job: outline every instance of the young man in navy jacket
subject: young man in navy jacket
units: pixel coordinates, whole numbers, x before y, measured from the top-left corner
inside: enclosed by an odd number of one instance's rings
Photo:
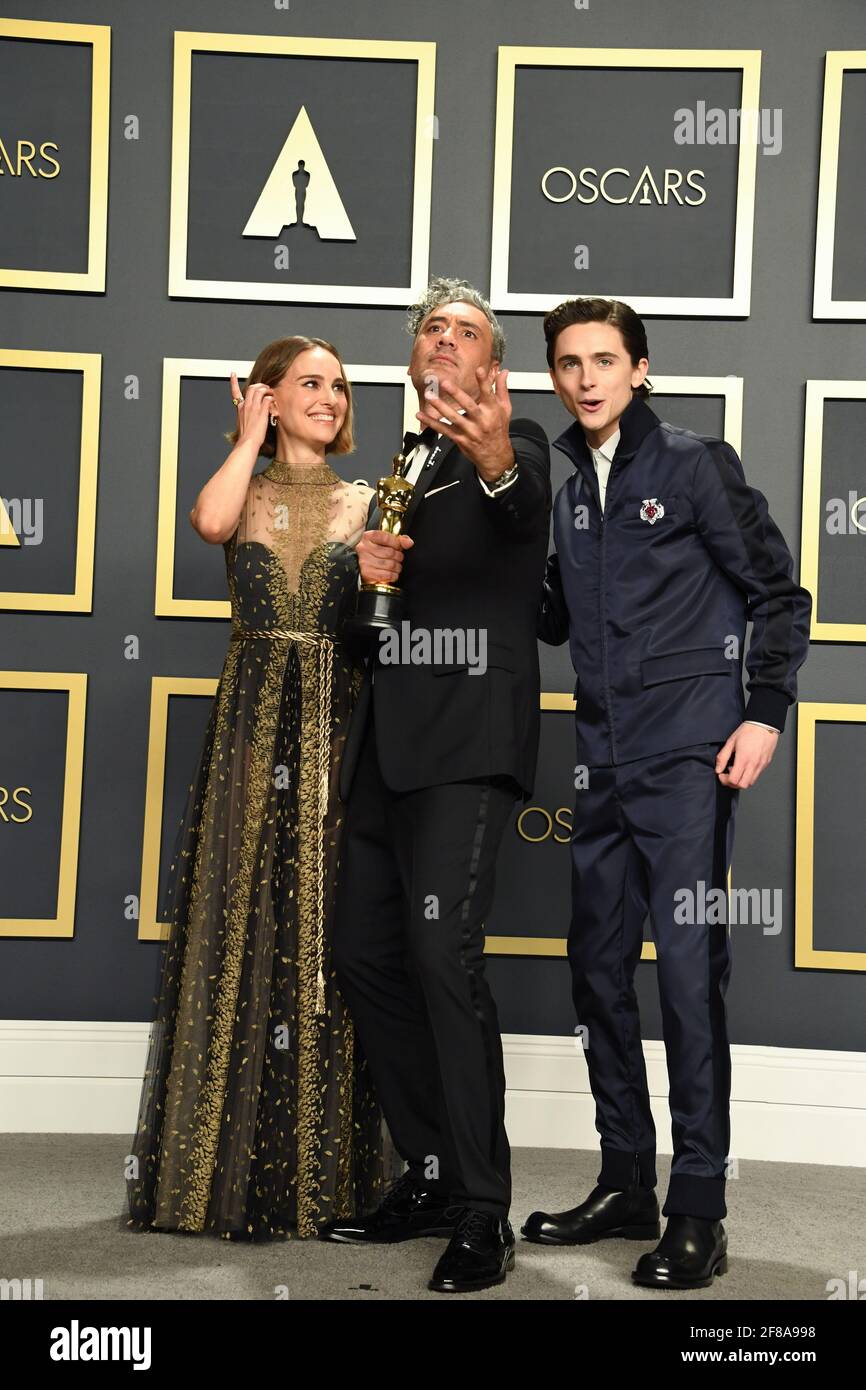
[[[712,889],[725,891],[739,790],[752,786],[772,759],[808,648],[811,598],[792,578],[793,560],[761,493],[747,484],[737,452],[725,442],[662,423],[646,403],[648,354],[644,324],[626,304],[601,299],[577,299],[560,304],[543,321],[554,389],[576,421],[554,442],[575,467],[553,504],[555,553],[548,559],[538,636],[555,645],[568,639],[576,675],[577,770],[572,857],[573,913],[568,946],[577,1016],[587,1031],[586,1055],[603,1157],[597,1185],[583,1204],[563,1213],[532,1212],[523,1229],[525,1238],[547,1244],[581,1244],[609,1236],[656,1240],[660,1233],[655,1170],[655,1143],[633,980],[647,907],[651,914],[669,1078],[674,1153],[664,1214],[669,1220],[658,1247],[640,1257],[632,1279],[644,1285],[680,1288],[706,1287],[727,1268],[725,1173],[730,1137],[730,1057],[724,999],[731,966],[725,912],[701,911]],[[747,620],[754,624],[746,663],[749,697],[745,704],[740,671]]]

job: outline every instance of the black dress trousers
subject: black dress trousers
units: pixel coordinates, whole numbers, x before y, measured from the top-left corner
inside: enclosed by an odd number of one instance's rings
[[[392,1139],[411,1172],[428,1187],[438,1186],[454,1203],[506,1217],[511,1200],[510,1151],[504,1124],[505,1080],[497,1010],[485,976],[483,924],[492,904],[497,853],[519,789],[509,777],[459,782],[396,794],[385,785],[379,769],[372,714],[367,723],[346,810],[333,949],[338,983],[353,1016]]]
[[[721,744],[700,744],[609,767],[590,767],[587,788],[577,791],[571,847],[573,912],[568,947],[577,1020],[586,1030],[584,1045],[602,1150],[601,1185],[624,1189],[637,1172],[644,1186],[655,1186],[655,1141],[633,977],[640,955],[647,907],[655,943],[663,1033],[669,1077],[673,1148],[671,1179],[663,1212],[718,1219],[725,1215],[725,1178],[730,1139],[729,1103],[731,1071],[724,999],[731,968],[726,906],[710,890],[726,890],[738,793],[720,784],[713,767]]]

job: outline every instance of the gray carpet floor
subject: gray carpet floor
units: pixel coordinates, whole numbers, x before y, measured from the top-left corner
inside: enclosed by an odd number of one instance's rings
[[[42,1279],[45,1298],[55,1300],[364,1299],[444,1299],[425,1285],[445,1241],[425,1239],[394,1246],[342,1247],[309,1239],[246,1246],[207,1236],[133,1232],[126,1228],[122,1168],[129,1136],[0,1135],[0,1277]],[[513,1151],[514,1194],[511,1219],[518,1237],[517,1266],[503,1286],[464,1298],[527,1300],[729,1300],[827,1300],[827,1280],[866,1275],[866,1169],[741,1161],[738,1180],[728,1182],[729,1271],[705,1291],[683,1292],[644,1290],[631,1283],[630,1272],[638,1256],[653,1243],[611,1240],[578,1249],[549,1249],[519,1240],[519,1225],[532,1209],[563,1210],[582,1200],[594,1184],[599,1165],[596,1153],[521,1148]],[[666,1190],[669,1158],[658,1161],[660,1199]]]

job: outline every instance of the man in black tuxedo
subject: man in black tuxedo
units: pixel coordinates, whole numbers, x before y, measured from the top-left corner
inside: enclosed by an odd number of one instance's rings
[[[341,989],[350,1006],[392,1137],[409,1168],[371,1215],[330,1222],[320,1233],[325,1240],[393,1242],[432,1234],[451,1238],[428,1286],[439,1291],[465,1291],[503,1282],[514,1261],[514,1238],[509,1222],[510,1152],[504,1125],[505,1083],[498,1015],[485,975],[483,924],[491,906],[497,853],[515,801],[533,790],[539,733],[539,673],[535,617],[546,557],[551,501],[548,443],[542,428],[530,420],[513,420],[502,361],[504,336],[486,301],[464,281],[434,280],[409,317],[415,339],[408,373],[419,395],[421,433],[407,475],[415,486],[399,537],[379,531],[376,510],[357,548],[363,581],[401,584],[411,640],[429,638],[431,661],[389,660],[384,638],[372,654],[350,728],[341,769],[341,794],[347,803],[333,955]]]

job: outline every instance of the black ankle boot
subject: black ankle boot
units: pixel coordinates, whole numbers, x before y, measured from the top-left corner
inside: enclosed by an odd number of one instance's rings
[[[727,1237],[721,1220],[712,1220],[684,1215],[671,1215],[661,1240],[656,1249],[641,1256],[632,1275],[634,1283],[651,1287],[690,1289],[711,1286],[714,1276],[727,1272]]]
[[[660,1236],[660,1216],[655,1190],[635,1185],[621,1191],[597,1185],[581,1205],[561,1213],[532,1212],[520,1230],[524,1238],[532,1242],[555,1245],[587,1244],[606,1238],[653,1240]]]

